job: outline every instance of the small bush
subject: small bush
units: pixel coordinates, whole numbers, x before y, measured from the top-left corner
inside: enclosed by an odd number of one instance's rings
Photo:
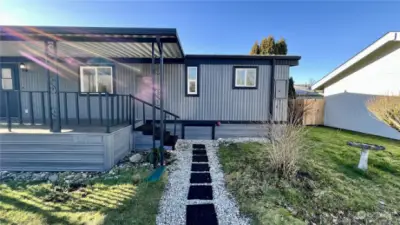
[[[285,125],[271,125],[269,134],[269,138],[271,141],[271,145],[265,145],[266,154],[267,160],[265,162],[270,170],[275,173],[280,177],[284,178],[289,179],[293,178],[296,174],[302,161],[306,155],[306,150],[307,148],[304,136],[306,131],[304,127],[299,125],[291,124]]]

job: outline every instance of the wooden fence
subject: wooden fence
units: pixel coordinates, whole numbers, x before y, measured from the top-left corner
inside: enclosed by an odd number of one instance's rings
[[[295,104],[294,105],[295,110],[300,117],[301,117],[302,123],[304,125],[323,125],[324,123],[324,110],[325,100],[323,99],[296,99],[291,102]]]

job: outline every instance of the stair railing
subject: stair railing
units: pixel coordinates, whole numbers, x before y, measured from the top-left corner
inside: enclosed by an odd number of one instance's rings
[[[153,107],[153,104],[148,102],[133,95],[130,95],[130,97],[133,101],[133,111],[132,115],[133,119],[133,124],[134,124],[136,119],[135,114],[136,110],[135,109],[135,101],[142,103],[142,114],[143,122],[146,122],[146,113],[145,106],[147,105]],[[154,106],[155,109],[159,110],[161,114],[168,115],[172,116],[174,119],[174,135],[176,135],[176,131],[177,119],[181,118],[177,115],[165,109],[161,112],[161,108],[157,106]],[[161,118],[166,118],[166,116],[161,116]],[[154,120],[153,122],[155,122]]]

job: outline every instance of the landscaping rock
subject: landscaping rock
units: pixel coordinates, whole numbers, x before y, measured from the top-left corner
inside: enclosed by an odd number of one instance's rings
[[[140,181],[142,180],[142,178],[140,174],[135,174],[132,176],[132,180],[133,184],[137,184],[141,182]]]
[[[129,161],[133,163],[137,163],[141,161],[142,159],[142,155],[138,153],[133,155],[129,158]]]
[[[115,175],[116,173],[117,172],[113,169],[111,169],[108,174],[111,175]]]
[[[108,179],[114,179],[118,173],[118,170],[127,168],[136,167],[151,167],[150,163],[142,163],[144,156],[149,153],[132,153],[125,157],[116,165],[109,171],[97,172],[74,172],[70,171],[60,172],[20,172],[0,171],[0,182],[9,181],[25,182],[34,181],[50,181],[51,183],[55,183],[58,181],[62,184],[84,183],[89,180],[93,180],[105,175],[110,177],[112,177]]]
[[[8,171],[0,171],[0,179],[7,176],[8,175]]]
[[[58,179],[58,175],[56,174],[51,174],[53,175],[49,176],[48,180],[53,183],[55,183]]]
[[[31,178],[34,181],[44,181],[48,179],[49,175],[49,173],[47,172],[43,172],[41,173],[34,173]]]
[[[360,220],[364,220],[365,219],[367,215],[365,211],[359,211],[358,213],[357,211],[356,218],[356,219]]]

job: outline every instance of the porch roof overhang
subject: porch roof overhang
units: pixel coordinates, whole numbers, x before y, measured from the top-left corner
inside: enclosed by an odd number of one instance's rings
[[[43,27],[21,26],[0,26],[0,57],[24,57],[28,56],[45,57],[44,42],[51,40],[57,42],[57,56],[60,58],[90,58],[131,59],[152,59],[152,46],[154,42],[154,49],[155,57],[158,59],[161,45],[164,59],[183,59],[184,55],[176,29],[162,28],[133,28],[77,27]]]

